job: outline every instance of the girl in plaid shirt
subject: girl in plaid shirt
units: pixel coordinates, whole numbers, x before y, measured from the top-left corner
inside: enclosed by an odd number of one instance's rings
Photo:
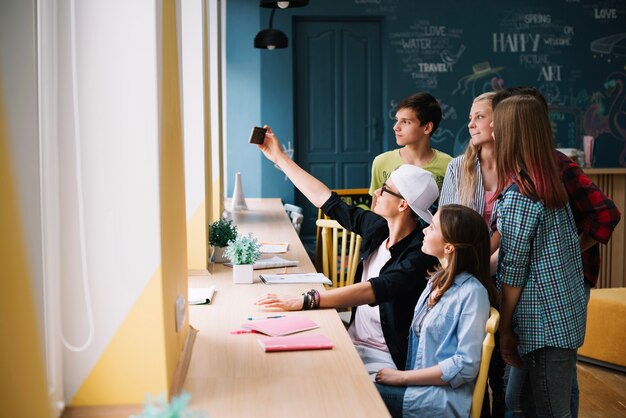
[[[496,206],[497,228],[501,236],[496,279],[502,290],[500,336],[501,350],[504,361],[512,366],[507,387],[507,404],[515,416],[533,415],[570,417],[571,387],[577,349],[583,343],[585,327],[586,309],[580,248],[574,220],[569,207],[567,193],[560,180],[557,163],[553,151],[551,126],[543,104],[531,96],[521,95],[509,98],[499,103],[494,112],[494,134],[497,158],[498,187],[495,193],[500,196]],[[517,398],[523,393],[525,397],[524,402]]]

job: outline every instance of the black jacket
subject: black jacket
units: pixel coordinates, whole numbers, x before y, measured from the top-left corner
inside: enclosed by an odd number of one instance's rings
[[[381,269],[379,277],[371,278],[370,282],[377,301],[370,306],[379,306],[382,330],[391,355],[398,370],[405,370],[409,328],[413,317],[415,305],[427,282],[427,271],[433,268],[437,258],[422,253],[421,248],[424,236],[419,225],[414,231],[390,248],[391,258]],[[389,237],[389,228],[386,220],[373,212],[349,206],[340,199],[334,192],[321,208],[323,212],[340,223],[345,228],[362,236],[360,259],[355,276],[355,283],[360,282],[363,270],[363,261]],[[352,312],[351,324],[355,317],[356,307]]]

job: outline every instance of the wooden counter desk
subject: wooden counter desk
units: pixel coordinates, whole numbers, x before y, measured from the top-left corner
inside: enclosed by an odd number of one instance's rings
[[[290,312],[280,312],[286,315],[309,317],[321,326],[305,333],[323,333],[334,343],[333,350],[324,350],[264,353],[257,342],[261,334],[230,335],[229,330],[239,329],[249,316],[273,315],[252,305],[255,299],[268,292],[299,294],[314,287],[323,292],[323,285],[264,285],[258,277],[259,273],[281,273],[285,268],[254,271],[254,284],[233,285],[231,269],[220,264],[213,266],[209,276],[190,276],[190,287],[217,286],[213,302],[209,305],[189,306],[190,324],[198,330],[184,387],[192,395],[190,410],[203,410],[210,418],[236,417],[389,417],[386,408],[364,367],[336,311],[332,309]],[[288,272],[313,272],[314,268],[284,210],[280,199],[247,199],[248,211],[232,214],[241,234],[251,232],[261,241],[289,241],[289,251],[282,258],[299,260],[299,266],[288,268]]]

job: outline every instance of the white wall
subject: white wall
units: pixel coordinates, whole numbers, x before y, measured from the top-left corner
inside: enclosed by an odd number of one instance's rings
[[[0,4],[0,81],[10,148],[20,213],[23,219],[36,308],[43,324],[44,307],[55,306],[60,309],[59,326],[48,323],[49,377],[53,398],[70,402],[114,340],[152,278],[160,279],[162,258],[160,163],[159,68],[160,26],[160,3],[147,0],[92,0],[88,2],[43,0],[3,0]],[[162,284],[160,280],[151,282],[157,290],[154,320],[170,340],[172,324],[164,323],[162,308],[174,303],[159,297]],[[155,367],[172,374],[165,364],[172,355],[168,352]],[[98,387],[99,379],[91,386],[106,393],[107,387]],[[142,335],[134,335],[124,341],[128,344]],[[175,278],[168,276],[165,284],[169,287]],[[155,350],[163,352],[165,348],[154,343]]]
[[[227,97],[224,93],[226,84],[225,35],[224,36],[226,1],[208,0],[207,10],[209,22],[208,34],[209,42],[210,103],[211,115],[212,161],[212,180],[221,182],[222,195],[217,196],[220,201],[220,207],[226,188],[227,180],[225,174],[227,170],[225,154],[226,150],[226,122],[226,105]],[[215,214],[218,218],[220,213]]]
[[[76,3],[74,25],[69,1],[59,4],[58,93],[59,140],[58,145],[60,217],[59,221],[61,256],[60,269],[62,334],[68,344],[63,357],[66,400],[70,400],[88,375],[160,263],[158,128],[156,4],[151,1],[98,0]],[[72,76],[72,26],[75,30],[75,81]]]
[[[190,270],[206,269],[207,255],[207,224],[219,217],[222,197],[221,152],[221,135],[220,72],[220,38],[219,33],[221,25],[218,0],[182,0],[182,69],[185,163],[186,206],[188,242],[188,263]],[[208,53],[208,86],[205,84],[203,54]],[[203,3],[207,28],[207,34],[203,33]],[[210,172],[206,169],[210,163]],[[205,52],[203,45],[207,43]]]
[[[60,251],[59,246],[59,214],[58,151],[57,82],[58,74],[56,65],[57,47],[57,23],[56,18],[57,6],[54,0],[38,0],[37,5],[37,46],[39,106],[39,118],[38,122],[39,132],[41,185],[40,193],[43,210],[41,214],[42,228],[41,244],[43,259],[45,326],[45,340],[47,376],[51,402],[55,405],[56,412],[60,413],[65,403],[62,367],[62,345],[57,333],[60,321],[58,308],[59,304]]]
[[[181,37],[182,65],[181,72],[182,80],[184,149],[185,167],[185,186],[187,233],[188,268],[192,270],[206,270],[208,257],[206,240],[207,232],[207,222],[205,213],[206,185],[205,162],[205,122],[203,56],[203,29],[202,0],[182,0],[181,5]]]

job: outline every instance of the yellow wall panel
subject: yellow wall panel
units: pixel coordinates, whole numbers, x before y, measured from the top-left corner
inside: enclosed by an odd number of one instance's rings
[[[213,218],[209,218],[214,221],[220,218],[223,211],[223,206],[222,190],[221,183],[222,179],[218,177],[213,183],[212,191],[213,195],[212,214]]]
[[[161,282],[162,280],[160,268],[150,279],[146,287],[129,313],[126,319],[112,339],[92,371],[82,384],[71,402],[72,406],[86,406],[128,404],[143,404],[147,392],[156,395],[169,393],[169,382],[166,369],[165,354]]]
[[[0,415],[10,417],[52,417],[52,411],[48,400],[45,367],[43,357],[43,348],[39,335],[25,245],[18,205],[18,201],[11,169],[11,160],[8,144],[7,129],[3,104],[0,99],[0,203],[0,260],[3,272],[0,284],[0,370],[2,370],[0,380]],[[4,97],[0,85],[0,98]]]
[[[176,9],[176,2],[172,0],[163,0],[163,11],[161,49],[161,95],[160,182],[161,233],[162,275],[164,317],[162,322],[165,332],[166,357],[168,382],[172,383],[178,362],[188,330],[188,317],[186,313],[180,332],[176,332],[175,302],[179,295],[184,297],[187,292],[187,251],[183,140],[182,131],[181,98]]]
[[[191,270],[203,270],[207,269],[208,251],[207,223],[205,215],[205,202],[203,201],[195,210],[192,216],[187,223],[187,252],[188,268]]]

